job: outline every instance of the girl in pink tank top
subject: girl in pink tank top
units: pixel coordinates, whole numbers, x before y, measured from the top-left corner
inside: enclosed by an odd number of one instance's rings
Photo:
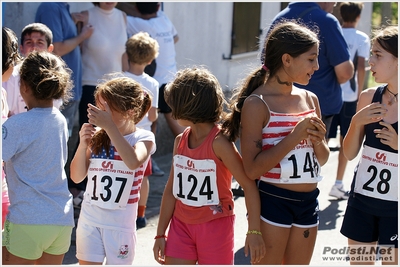
[[[215,76],[205,69],[199,68],[188,68],[178,72],[174,81],[166,87],[165,98],[172,111],[172,115],[186,130],[175,139],[171,172],[163,194],[158,225],[153,249],[155,260],[161,264],[210,265],[234,264],[234,203],[231,188],[232,174],[242,187],[245,193],[245,200],[248,211],[248,229],[245,245],[245,255],[250,254],[252,263],[257,263],[264,256],[265,248],[260,229],[260,201],[255,183],[248,178],[243,168],[241,157],[233,142],[229,140],[223,133],[223,129],[219,124],[222,118],[225,101],[222,90]],[[168,237],[166,231],[169,226]]]

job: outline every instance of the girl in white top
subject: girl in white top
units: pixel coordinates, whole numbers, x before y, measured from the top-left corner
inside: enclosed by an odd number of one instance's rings
[[[95,93],[96,106],[88,104],[87,115],[90,123],[84,123],[80,131],[80,143],[71,164],[71,178],[74,182],[78,183],[88,178],[77,229],[77,256],[80,264],[102,264],[106,258],[106,264],[119,265],[131,265],[134,259],[136,243],[136,230],[135,225],[137,214],[139,194],[145,168],[151,155],[155,152],[155,138],[152,132],[137,128],[136,124],[142,119],[151,107],[151,96],[143,90],[139,83],[127,77],[116,77],[98,86]]]

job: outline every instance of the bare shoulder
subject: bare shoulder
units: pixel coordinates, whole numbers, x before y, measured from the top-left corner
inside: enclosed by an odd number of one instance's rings
[[[371,103],[373,97],[377,89],[377,87],[372,87],[374,88],[368,88],[364,90],[360,93],[359,100],[359,102],[363,102],[365,101],[369,103]]]
[[[215,155],[220,159],[222,159],[223,155],[227,153],[232,153],[234,146],[233,142],[230,142],[226,136],[221,132],[214,138],[213,144],[212,144]]]

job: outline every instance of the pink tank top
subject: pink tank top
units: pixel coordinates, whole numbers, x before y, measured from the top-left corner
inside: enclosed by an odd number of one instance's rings
[[[177,149],[177,153],[174,157],[173,163],[174,173],[174,187],[173,192],[177,200],[175,205],[174,216],[185,223],[192,224],[197,224],[207,222],[219,218],[234,215],[234,204],[231,189],[232,175],[224,164],[214,153],[212,146],[214,140],[221,130],[216,124],[201,145],[193,149],[189,148],[188,143],[188,138],[191,132],[190,126],[185,130],[179,143]]]

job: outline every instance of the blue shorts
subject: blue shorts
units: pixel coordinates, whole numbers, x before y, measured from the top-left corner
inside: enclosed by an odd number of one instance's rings
[[[367,213],[348,205],[345,213],[344,218],[340,232],[348,238],[359,242],[363,242],[367,243],[379,241],[378,242],[379,245],[393,245],[398,249],[398,217],[387,217],[377,216]]]
[[[304,228],[316,227],[319,223],[319,206],[317,198],[319,194],[319,189],[317,188],[311,192],[297,192],[277,187],[273,185],[260,181],[257,182],[260,193],[261,209],[261,219],[265,222],[280,227],[289,228],[293,226]]]
[[[337,133],[337,127],[340,126],[340,134],[343,138],[345,136],[349,128],[350,124],[352,118],[356,112],[357,105],[357,101],[353,101],[355,102],[343,102],[343,105],[339,114],[335,114],[332,121],[330,131],[328,137],[329,138],[335,138]]]

